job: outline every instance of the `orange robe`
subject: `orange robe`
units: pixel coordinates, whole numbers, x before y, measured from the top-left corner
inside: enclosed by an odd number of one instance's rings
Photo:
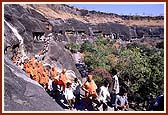
[[[48,84],[49,80],[49,78],[46,72],[43,71],[42,75],[40,79],[40,83],[42,84],[43,83],[47,84],[46,83]]]
[[[38,67],[37,70],[41,75],[43,72],[43,68],[42,67]]]
[[[30,74],[31,76],[29,77],[33,77],[33,67],[31,65],[29,68],[30,72]]]
[[[26,69],[29,65],[30,64],[26,63],[24,65],[24,69]]]
[[[32,79],[36,81],[37,77],[38,77],[38,73],[36,68],[33,68],[32,71],[32,77],[33,75]]]
[[[37,77],[36,75],[35,82],[36,80],[39,84],[40,83],[40,79],[41,77],[40,73],[37,73]]]
[[[42,68],[42,64],[41,61],[37,61],[39,62],[36,62],[39,67]]]
[[[12,59],[12,60],[15,65],[17,61],[17,57],[14,56]]]
[[[55,69],[53,70],[51,70],[51,76],[54,77],[52,78],[57,77],[57,70]]]
[[[69,76],[65,75],[67,74],[61,73],[59,80],[59,84],[62,85],[63,85],[63,89],[65,90],[66,84],[68,82],[72,83],[71,78],[70,80]],[[61,84],[62,81],[63,84]]]
[[[93,80],[90,82],[86,81],[83,86],[85,89],[89,91],[90,92],[85,92],[85,96],[88,96],[89,94],[95,97],[97,96],[97,91],[96,93],[97,86]]]
[[[54,71],[52,68],[51,70],[50,74],[51,72],[51,77],[53,78],[55,83],[58,84],[59,78],[58,74],[57,76],[57,71],[54,67]]]
[[[66,74],[61,73],[60,78],[61,82],[62,80],[64,84],[66,84],[68,80],[68,76],[64,75]]]

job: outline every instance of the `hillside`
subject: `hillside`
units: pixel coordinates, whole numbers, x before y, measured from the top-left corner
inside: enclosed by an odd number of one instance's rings
[[[48,19],[53,19],[60,18],[65,20],[66,19],[73,18],[77,20],[81,21],[85,23],[89,23],[94,24],[112,22],[122,24],[129,26],[137,25],[138,26],[163,26],[164,22],[163,20],[164,20],[162,16],[151,17],[149,16],[125,16],[119,15],[112,13],[106,13],[102,12],[90,11],[83,9],[75,8],[71,6],[65,5],[56,5],[48,4],[46,5],[23,5],[23,7],[33,9],[45,16]]]
[[[123,64],[127,68],[127,63],[123,62],[118,51],[123,50],[123,56],[126,55],[123,59],[127,60],[128,53],[132,55],[131,59],[141,60],[141,58],[137,59],[136,54],[139,54],[139,57],[143,56],[138,48],[136,49],[136,44],[140,45],[144,44],[146,48],[142,47],[145,53],[149,51],[154,52],[159,55],[162,62],[162,53],[163,49],[159,49],[156,47],[164,48],[164,16],[151,17],[149,16],[144,17],[138,16],[124,16],[112,13],[108,13],[92,11],[87,11],[89,10],[75,8],[68,5],[62,4],[4,4],[4,36],[3,34],[4,41],[4,86],[4,111],[61,111],[65,110],[63,107],[62,97],[58,95],[57,99],[50,97],[43,86],[31,76],[27,73],[33,74],[22,67],[26,63],[26,59],[29,59],[30,66],[33,57],[36,62],[40,60],[42,68],[49,70],[54,66],[57,70],[59,76],[64,68],[66,68],[70,77],[75,78],[75,77],[84,82],[88,73],[95,69],[94,67],[107,67],[107,70],[110,70],[110,67],[114,66],[118,60],[122,62],[120,66]],[[121,49],[133,44],[135,48],[134,52]],[[142,67],[147,63],[152,63],[147,56],[144,56],[147,62],[140,61]],[[78,55],[75,57],[77,51],[82,52],[83,58],[85,59],[81,60],[82,56]],[[87,72],[85,66],[91,69]],[[164,74],[158,70],[158,75]],[[85,62],[89,63],[91,65],[84,65]],[[156,67],[159,66],[164,63],[159,63]],[[155,61],[154,56],[150,59]],[[147,69],[147,73],[151,73]],[[160,76],[156,76],[163,80]],[[50,75],[49,78],[53,80]],[[114,62],[114,65],[110,64]],[[132,65],[131,71],[134,65]]]

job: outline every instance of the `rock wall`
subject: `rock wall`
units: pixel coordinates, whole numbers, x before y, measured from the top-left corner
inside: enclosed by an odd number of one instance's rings
[[[12,64],[11,59],[13,55],[11,51],[7,52],[9,53],[5,53],[4,74],[4,99],[4,107],[5,111],[61,111],[63,110],[46,92],[38,83],[28,78],[25,73],[16,66]],[[23,42],[25,47],[25,51],[28,56],[34,55],[39,53],[42,48],[43,50],[44,42],[35,43],[34,40],[33,36],[33,32],[43,32],[47,35],[49,33],[50,33],[45,27],[45,23],[47,22],[46,18],[39,13],[32,9],[27,9],[19,5],[5,5],[5,9],[4,18],[6,22],[4,22],[4,49],[8,46],[13,46],[19,44],[19,40],[12,30],[7,24],[8,23],[14,28],[16,29],[19,35],[23,38]],[[60,42],[61,43],[55,42],[54,40],[49,42],[51,43],[49,48],[52,48],[48,53],[45,60],[51,64],[55,65],[60,68],[62,67],[66,67],[68,69],[75,71],[77,77],[81,77],[76,67],[70,52],[66,51],[63,44]],[[56,44],[51,44],[54,43]]]
[[[77,77],[81,80],[81,76],[75,66],[75,63],[70,52],[71,51],[66,50],[64,44],[66,42],[76,42],[76,40],[80,41],[82,39],[92,39],[94,35],[97,31],[99,35],[100,34],[104,34],[108,35],[114,33],[124,40],[131,39],[133,37],[137,38],[141,38],[145,35],[152,35],[152,37],[159,36],[159,38],[163,38],[164,32],[163,26],[148,27],[132,26],[112,22],[100,23],[93,24],[86,20],[87,18],[83,19],[86,21],[81,21],[74,18],[63,19],[63,17],[55,19],[50,19],[37,9],[35,8],[42,8],[41,5],[29,5],[29,7],[25,7],[24,5],[18,5],[14,4],[10,5],[4,5],[4,17],[5,21],[9,23],[12,27],[16,28],[18,33],[23,39],[26,54],[29,56],[37,54],[43,49],[44,44],[43,42],[35,43],[34,41],[33,34],[34,32],[45,33],[45,38],[50,32],[55,36],[50,40],[49,45],[49,49],[45,58],[46,62],[57,67],[61,71],[62,68],[66,68],[74,71]],[[35,110],[33,111],[50,110],[52,111],[57,110],[63,110],[59,105],[50,98],[43,88],[38,85],[38,84],[27,77],[24,72],[20,70],[14,65],[10,61],[12,54],[10,51],[9,53],[5,54],[5,62],[4,66],[5,72],[4,76],[5,92],[5,110],[9,111],[22,111]],[[88,15],[97,16],[106,16],[106,13],[97,12],[93,11],[89,12],[86,10],[73,9],[73,8],[66,5],[43,5],[43,8],[50,8],[58,14],[58,10],[65,13],[71,13],[77,16],[80,15],[80,19]],[[4,21],[4,47],[20,44],[18,39],[8,25]],[[52,31],[46,28],[46,23],[52,27]],[[118,19],[118,15],[112,14],[108,14],[108,16],[117,16]]]
[[[32,33],[35,31],[41,31],[39,32],[47,31],[45,27],[44,21],[45,22],[48,20],[43,16],[39,14],[39,13],[34,10],[26,9],[19,5],[12,4],[14,5],[5,5],[4,8],[4,19],[14,27],[18,30],[19,34],[23,37],[26,50],[31,53],[33,50],[34,52],[33,46],[34,46],[33,42],[33,37]],[[5,36],[7,36],[7,39],[12,38],[16,37],[15,36],[14,37],[5,23]],[[8,45],[16,44],[12,41],[10,42],[12,43],[8,43]]]
[[[46,92],[36,81],[32,80],[26,75],[24,71],[21,70],[15,65],[6,57],[4,59],[4,110],[7,111],[63,111],[63,110]]]
[[[38,31],[39,32],[43,32],[47,35],[49,32],[45,27],[45,22],[46,24],[47,20],[44,16],[32,9],[21,7],[23,6],[17,5],[5,5],[5,13],[4,15],[5,21],[12,25],[13,27],[17,29],[18,33],[22,36],[24,42],[26,54],[29,55],[29,56],[38,54],[43,48],[44,44],[43,42],[37,42],[39,43],[34,42],[33,33],[34,32]],[[49,52],[48,53],[45,60],[51,64],[60,67],[64,67],[68,69],[70,69],[76,72],[78,77],[80,78],[81,77],[78,71],[75,66],[75,62],[74,62],[70,52],[66,51],[65,50],[64,46],[61,42],[63,41],[61,39],[60,43],[59,43],[53,39],[50,42]],[[4,23],[5,29],[4,27],[5,32],[4,33],[5,38],[5,42],[4,40],[5,47],[10,46],[14,45],[12,44],[17,44],[20,42],[19,41],[12,31],[7,25],[8,24]],[[66,39],[66,36],[65,35],[61,38]],[[11,58],[11,56],[8,57]]]

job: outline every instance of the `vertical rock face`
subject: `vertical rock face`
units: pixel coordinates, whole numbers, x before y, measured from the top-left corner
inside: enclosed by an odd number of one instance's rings
[[[25,75],[25,73],[14,65],[12,63],[9,59],[5,57],[4,62],[4,103],[4,110],[7,111],[63,111],[63,110],[46,92],[38,83],[32,80]]]
[[[36,11],[23,8],[21,5],[5,5],[4,8],[4,17],[5,21],[6,21],[12,25],[12,26],[18,30],[18,32],[23,38],[26,50],[29,52],[32,52],[33,50],[33,45],[34,47],[33,41],[33,37],[32,33],[37,30],[42,32],[45,31],[44,23],[46,20],[46,18],[38,13]],[[5,35],[6,37],[5,41],[7,41],[6,39],[13,38],[15,37],[8,26],[5,23]],[[14,39],[9,42],[11,43],[7,42],[8,46],[16,43],[12,41],[16,39]],[[5,43],[6,45],[6,42]]]
[[[54,65],[61,71],[62,68],[66,68],[75,72],[76,75],[80,80],[81,76],[77,69],[76,70],[74,59],[73,61],[72,55],[69,51],[65,49],[64,42],[72,42],[74,43],[83,39],[90,38],[96,34],[104,34],[104,36],[108,36],[114,34],[120,37],[124,40],[129,39],[133,37],[143,37],[143,35],[152,35],[154,38],[156,34],[160,37],[164,35],[163,30],[165,29],[161,26],[157,27],[140,27],[136,26],[130,27],[128,25],[124,25],[124,23],[119,23],[116,21],[110,19],[106,20],[105,18],[110,16],[119,18],[119,16],[115,14],[109,14],[100,12],[84,10],[75,9],[67,5],[21,5],[17,4],[7,5],[7,3],[4,7],[4,20],[9,23],[12,27],[16,29],[18,34],[23,38],[24,49],[28,56],[31,56],[39,53],[44,47],[44,42],[35,43],[33,36],[34,36],[34,33],[44,33],[45,38],[50,32],[55,36],[50,40],[49,45],[49,49],[45,58],[45,61],[51,65]],[[56,111],[63,110],[57,103],[53,101],[43,89],[38,84],[27,77],[25,73],[10,62],[12,56],[12,52],[5,53],[5,60],[4,69],[5,69],[4,76],[4,85],[5,90],[4,94],[5,100],[4,107],[6,111],[26,111],[30,110],[39,111],[47,110]],[[4,48],[9,46],[13,47],[15,45],[19,44],[19,39],[9,26],[4,21]],[[96,18],[94,20],[99,19],[99,16],[104,18],[95,23],[90,23],[94,21],[92,17]],[[52,13],[57,14],[52,17],[58,17],[51,20],[48,16],[53,15]],[[46,23],[49,24],[46,28]],[[46,29],[49,27],[53,29]],[[53,12],[48,12],[48,10],[51,11]],[[44,14],[49,14],[47,16]],[[87,17],[91,16],[91,18]]]
[[[19,31],[17,32],[22,36],[24,40],[25,48],[28,52],[33,54],[38,52],[42,47],[40,47],[44,44],[35,44],[33,38],[33,32],[44,32],[47,36],[47,34],[52,32],[55,36],[55,40],[61,41],[72,42],[76,42],[77,39],[84,38],[84,39],[89,38],[90,35],[95,32],[99,32],[103,34],[108,36],[114,34],[114,33],[118,35],[121,39],[126,40],[131,39],[129,38],[136,37],[140,38],[145,34],[150,34],[150,33],[154,34],[157,32],[155,31],[160,32],[161,36],[163,36],[163,28],[162,26],[154,27],[142,27],[134,26],[130,27],[126,25],[111,21],[98,23],[94,24],[90,23],[86,23],[85,21],[78,20],[78,18],[73,17],[72,18],[70,14],[75,14],[76,11],[76,16],[80,17],[84,19],[84,17],[80,16],[80,15],[83,10],[76,9],[72,7],[68,7],[67,5],[42,5],[44,6],[38,5],[29,5],[26,7],[23,5],[5,5],[4,8],[4,19]],[[43,14],[45,10],[46,9],[50,9],[57,14],[61,12],[68,13],[69,17],[67,20],[62,17],[54,19],[51,19],[47,17]],[[11,31],[7,25],[5,23],[5,35],[7,39],[5,39],[5,46],[13,44],[17,44],[18,41],[15,36],[13,36]],[[109,16],[107,13],[94,12],[89,15],[97,14],[101,15],[105,18]],[[46,27],[46,23],[49,23],[53,28],[49,32]],[[72,32],[68,36],[65,32]],[[39,46],[39,50],[36,46]],[[56,34],[62,34],[60,35],[55,35]]]
[[[17,29],[18,33],[18,34],[22,36],[25,48],[25,51],[28,52],[29,55],[33,55],[37,54],[43,49],[44,43],[36,43],[34,42],[33,33],[36,32],[40,32],[46,34],[50,32],[46,30],[45,26],[45,22],[47,22],[47,19],[42,15],[33,9],[25,8],[19,5],[5,5],[4,7],[5,9],[4,18],[6,22],[10,24],[13,28]],[[50,43],[55,43],[48,46],[50,46],[49,49],[47,61],[52,62],[51,64],[53,64],[53,62],[58,65],[62,67],[64,67],[68,69],[71,69],[77,73],[77,76],[81,77],[80,76],[80,75],[75,67],[75,64],[71,55],[70,52],[66,51],[63,44],[60,43],[52,39]],[[12,31],[10,27],[4,22],[4,30],[5,37],[4,41],[5,47],[14,45],[19,43],[19,41],[18,39]],[[66,37],[64,36],[63,36],[64,38]]]
[[[4,70],[4,110],[7,111],[63,111],[62,107],[55,102],[38,83],[28,78],[25,73],[16,66],[12,64],[10,60],[13,54],[9,51],[5,56]],[[33,34],[31,34],[35,31],[48,33],[46,32],[48,32],[45,27],[46,18],[34,10],[32,9],[30,10],[26,9],[19,5],[5,5],[5,9],[4,18],[7,23],[6,23],[4,21],[4,47],[11,46],[11,47],[14,45],[19,44],[19,40],[12,30],[7,24],[8,23],[14,28],[17,30],[17,34],[19,34],[23,39],[24,44],[26,53],[28,52],[29,56],[37,54],[42,48],[43,50],[44,43],[35,43],[33,38]],[[53,64],[61,68],[61,67],[65,67],[74,71],[75,71],[77,76],[80,77],[80,75],[75,67],[75,64],[72,57],[70,53],[64,49],[64,45],[53,40],[50,45],[51,50],[48,52],[46,61],[51,62],[50,64]]]
[[[67,68],[66,69],[74,71],[76,75],[80,80],[81,78],[81,76],[77,69],[76,70],[75,61],[73,59],[71,52],[67,50],[64,48],[64,44],[60,42],[51,40],[49,44],[49,50],[47,54],[46,61],[48,63],[51,65],[53,65],[57,67],[58,69],[58,71],[62,71],[63,68]]]

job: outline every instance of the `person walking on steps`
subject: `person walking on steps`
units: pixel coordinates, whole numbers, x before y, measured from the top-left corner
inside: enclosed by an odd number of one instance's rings
[[[77,78],[75,78],[73,83],[72,84],[73,91],[75,96],[75,100],[76,104],[78,104],[79,106],[80,100],[80,95],[81,81]]]
[[[110,89],[110,94],[112,107],[116,108],[115,107],[115,104],[116,96],[119,92],[119,82],[117,74],[117,70],[113,68],[111,71],[112,77],[112,83]]]
[[[75,97],[73,93],[73,88],[72,90],[71,83],[69,82],[67,82],[65,90],[65,98],[69,106],[69,108],[71,111],[75,102]]]
[[[88,75],[87,81],[82,85],[82,88],[85,92],[85,108],[88,108],[90,104],[91,105],[92,105],[94,101],[97,105],[98,100],[97,99],[98,95],[96,91],[97,87],[97,86],[92,78],[92,75]]]
[[[103,111],[107,111],[108,109],[107,103],[109,99],[110,100],[111,99],[110,94],[108,90],[109,84],[107,80],[105,80],[104,83],[104,85],[100,87],[100,90],[98,98],[100,102],[98,106],[99,108],[103,103]]]

